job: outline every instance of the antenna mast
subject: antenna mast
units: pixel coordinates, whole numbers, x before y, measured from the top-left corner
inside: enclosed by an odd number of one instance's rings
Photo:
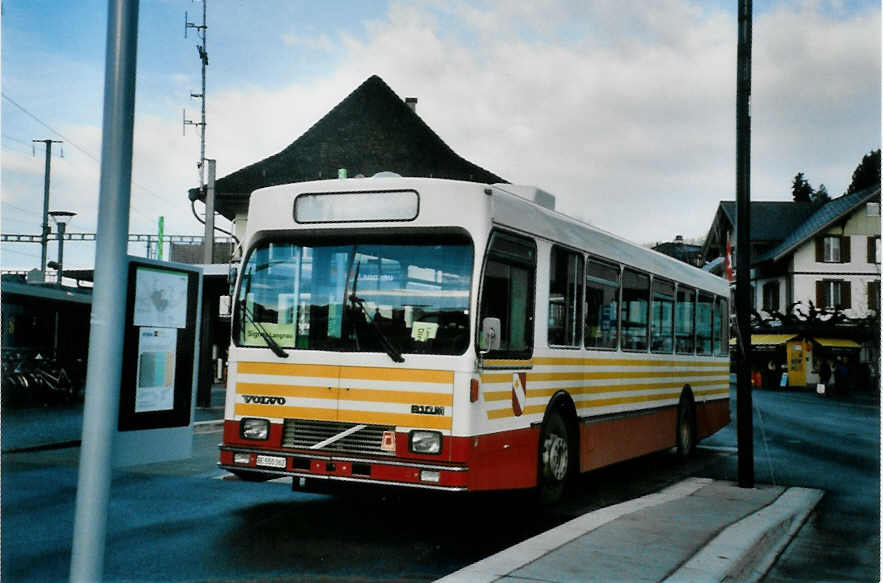
[[[200,184],[200,191],[205,193],[205,141],[206,119],[206,68],[208,64],[208,56],[206,46],[206,36],[207,27],[206,22],[207,0],[202,0],[202,24],[199,25],[189,22],[187,13],[185,10],[185,22],[184,35],[187,39],[188,29],[195,29],[197,36],[202,43],[195,45],[201,62],[201,93],[190,93],[191,98],[197,98],[201,100],[201,122],[196,122],[186,119],[186,109],[183,115],[183,129],[185,134],[187,125],[200,126],[201,132],[200,157],[197,166],[199,170]]]

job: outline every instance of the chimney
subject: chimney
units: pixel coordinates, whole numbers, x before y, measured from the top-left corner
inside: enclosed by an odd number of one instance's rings
[[[676,235],[674,239],[674,242],[677,243],[683,243],[683,236],[681,235]]]
[[[418,98],[414,97],[406,97],[405,100],[406,105],[413,111],[416,113],[416,107],[418,100]]]

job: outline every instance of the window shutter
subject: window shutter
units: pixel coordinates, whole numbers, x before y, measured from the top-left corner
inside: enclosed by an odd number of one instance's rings
[[[816,281],[816,309],[824,309],[827,303],[826,300],[826,292],[825,281]]]
[[[850,236],[840,236],[840,263],[848,263],[851,261],[850,244]]]
[[[869,236],[867,239],[867,263],[874,263],[875,256],[874,241],[874,237]]]
[[[816,257],[815,258],[816,262],[824,262],[824,241],[823,237],[819,237],[815,239],[815,253]]]
[[[847,309],[851,308],[851,281],[842,281],[839,283],[840,287],[841,304],[839,307],[842,309]]]

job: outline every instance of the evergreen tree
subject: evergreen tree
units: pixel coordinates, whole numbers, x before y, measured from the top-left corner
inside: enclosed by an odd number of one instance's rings
[[[810,202],[814,191],[809,182],[805,178],[803,172],[799,172],[794,178],[792,185],[793,202]]]
[[[812,202],[819,203],[825,203],[831,200],[830,196],[824,184],[821,184],[817,190],[812,194]]]
[[[881,151],[878,147],[878,149],[866,154],[855,170],[852,175],[852,181],[847,190],[847,195],[881,183]]]

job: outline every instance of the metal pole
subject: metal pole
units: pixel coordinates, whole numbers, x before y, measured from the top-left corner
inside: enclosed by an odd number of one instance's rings
[[[200,171],[200,187],[202,188],[205,183],[203,179],[204,175],[206,159],[205,154],[206,128],[206,77],[207,55],[207,27],[206,23],[207,11],[207,0],[203,0],[202,39],[202,52],[200,56],[201,62],[201,124]]]
[[[58,227],[58,263],[57,284],[60,288],[62,284],[63,270],[63,246],[64,236],[66,229],[66,224],[63,222],[59,222]]]
[[[215,160],[211,159],[206,161],[208,165],[208,182],[205,201],[205,214],[204,249],[204,264],[213,264],[214,231],[215,187]]]
[[[754,485],[754,472],[751,367],[751,332],[750,328],[751,298],[750,266],[751,258],[750,235],[750,128],[751,59],[752,37],[752,0],[739,0],[737,72],[737,159],[736,196],[737,201],[736,240],[736,323],[739,350],[737,360],[737,433],[738,455],[738,481],[740,487],[751,489]]]
[[[45,144],[44,193],[41,232],[41,261],[40,268],[43,281],[45,281],[47,262],[47,255],[48,237],[51,230],[49,223],[49,201],[51,166],[51,157],[52,143],[57,141],[49,139],[44,139],[40,140],[33,140],[33,142],[41,142]]]
[[[70,582],[89,583],[102,580],[111,477],[113,445],[118,410],[125,320],[127,277],[127,249],[131,178],[137,42],[138,0],[108,0],[108,14],[100,193],[97,238],[103,242],[96,249],[95,269],[82,440],[72,547]]]
[[[164,231],[164,216],[160,216],[158,220],[158,238],[157,255],[157,259],[161,261],[163,260]]]

